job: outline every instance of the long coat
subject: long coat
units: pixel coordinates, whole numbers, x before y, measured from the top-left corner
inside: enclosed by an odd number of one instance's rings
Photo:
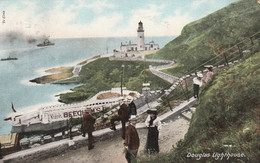
[[[128,115],[128,106],[126,104],[122,104],[120,107],[119,111],[118,109],[118,114],[121,121],[126,121],[124,122],[128,121],[129,116]]]
[[[140,141],[139,136],[136,129],[133,125],[129,124],[126,128],[125,135],[125,140],[124,144],[126,147],[127,145],[129,149],[132,150],[138,150],[138,149],[140,145]]]
[[[87,112],[86,112],[84,113],[83,114],[82,124],[81,128],[83,132],[88,132],[86,133],[90,132],[93,132],[94,130],[94,124],[96,120],[96,118],[95,118]]]
[[[129,107],[128,110],[129,117],[132,115],[136,115],[137,113],[136,105],[135,105],[133,101],[127,106]]]

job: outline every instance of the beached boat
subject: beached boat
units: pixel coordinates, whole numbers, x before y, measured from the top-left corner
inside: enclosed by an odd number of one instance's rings
[[[60,132],[66,129],[68,125],[66,121],[72,117],[77,118],[81,117],[83,113],[87,107],[91,107],[91,112],[94,113],[99,112],[106,108],[114,105],[118,105],[118,99],[111,99],[107,100],[102,100],[90,102],[85,102],[73,104],[67,104],[55,105],[44,107],[36,108],[32,110],[23,110],[15,111],[8,116],[5,120],[12,120],[12,128],[11,133],[15,133],[32,134],[46,134],[56,132]]]
[[[16,60],[19,58],[14,57],[10,57],[10,56],[6,58],[2,58],[1,61]]]
[[[48,134],[60,132],[65,130],[69,126],[67,121],[71,118],[77,118],[82,117],[83,112],[85,111],[87,107],[91,107],[91,112],[94,113],[100,112],[108,108],[112,108],[119,105],[119,101],[123,99],[117,91],[110,90],[108,91],[104,91],[99,93],[89,100],[84,102],[72,104],[63,104],[37,108],[33,109],[27,109],[16,111],[12,103],[12,108],[13,112],[7,116],[4,120],[12,120],[12,128],[11,133],[20,133],[24,135],[39,134]],[[114,93],[112,92],[118,93],[119,96],[111,98],[99,99],[96,97],[108,92]],[[134,93],[136,95],[140,94],[138,92],[134,91],[125,90],[125,95]]]
[[[42,42],[44,43],[37,44],[38,47],[47,46],[51,46],[56,44],[51,42],[47,39],[46,39]]]

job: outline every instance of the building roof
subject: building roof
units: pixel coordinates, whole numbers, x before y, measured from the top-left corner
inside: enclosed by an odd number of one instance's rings
[[[123,46],[137,46],[137,44],[129,44],[127,45],[120,45]]]
[[[150,43],[148,44],[144,44],[147,45],[152,45]],[[152,44],[154,45],[158,45],[159,47],[159,44]]]

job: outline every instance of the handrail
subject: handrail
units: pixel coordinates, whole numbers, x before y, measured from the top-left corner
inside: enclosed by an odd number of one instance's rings
[[[194,71],[195,71],[202,66],[206,65],[206,64],[227,52],[240,44],[247,41],[247,42],[253,41],[250,39],[250,41],[248,39],[248,38],[247,38],[237,43],[231,47],[227,49],[221,53],[217,55],[209,60],[208,60],[195,68],[187,73],[188,75],[190,74],[192,75]],[[252,38],[253,37],[260,33],[260,31],[259,31],[255,33],[249,37],[249,38]],[[162,89],[165,90],[171,86],[175,84],[173,83],[172,83],[168,85],[164,88]],[[230,54],[228,55],[230,55],[240,52],[240,51],[238,48],[237,50]],[[217,62],[214,64],[216,65],[222,62],[223,62],[223,58],[221,59]],[[254,45],[250,44],[250,45],[249,49],[250,48],[254,47]],[[260,36],[259,38],[255,38],[254,40],[256,40],[260,39]],[[230,59],[233,59],[238,56],[235,56]],[[247,45],[243,45],[245,46],[239,48],[242,48]],[[185,76],[187,76],[186,74]]]
[[[221,55],[222,55],[235,47],[240,44],[246,41],[248,38],[245,39],[237,43],[231,47],[225,50],[219,54],[207,61],[198,66],[192,70],[187,73],[189,74],[193,72],[195,71],[193,70],[196,70],[200,67],[208,63],[208,62],[213,60],[214,59],[215,59]],[[251,36],[249,37],[252,37],[259,33],[260,33],[260,31],[257,32]],[[258,37],[256,40],[259,39]]]

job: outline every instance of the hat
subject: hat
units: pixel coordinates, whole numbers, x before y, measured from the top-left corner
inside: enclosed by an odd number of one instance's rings
[[[122,98],[123,102],[128,102],[127,98],[123,99]]]
[[[133,97],[129,95],[126,97],[128,99],[126,100],[133,101]]]
[[[119,100],[123,100],[125,98],[121,96],[117,99]]]
[[[211,65],[206,65],[203,67],[209,68],[213,68],[213,66]]]
[[[87,106],[85,110],[87,112],[92,112],[91,108],[93,108],[91,106]]]
[[[147,112],[147,114],[156,114],[157,116],[158,112],[157,114],[157,109],[155,108],[151,108],[153,109],[149,109]]]
[[[197,74],[197,76],[202,78],[203,76],[203,74]]]
[[[131,118],[130,116],[129,121],[133,120],[137,120],[137,119],[136,115],[131,115]]]

